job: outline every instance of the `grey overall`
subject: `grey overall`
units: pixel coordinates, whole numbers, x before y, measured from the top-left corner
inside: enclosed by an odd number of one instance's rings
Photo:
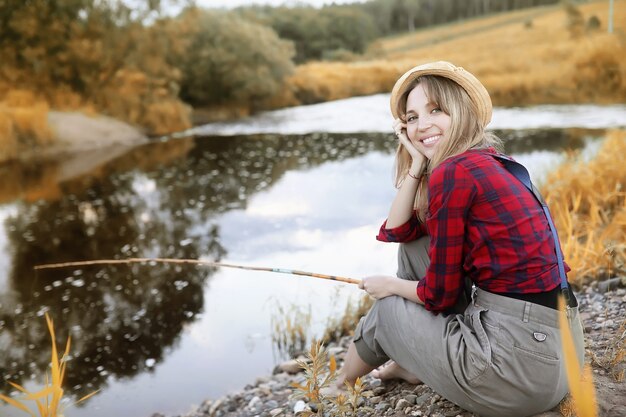
[[[498,295],[474,288],[471,300],[460,301],[466,305],[457,305],[459,314],[433,314],[420,305],[398,296],[392,296],[377,300],[367,315],[362,318],[355,332],[354,343],[361,359],[373,366],[378,366],[391,359],[410,372],[442,396],[463,408],[482,416],[506,417],[529,416],[554,408],[568,391],[565,365],[562,356],[560,332],[558,311],[541,305]],[[428,254],[428,237],[400,245],[398,259],[398,278],[413,280],[424,275],[429,263]],[[571,308],[568,317],[580,363],[584,362],[583,333],[577,308]]]

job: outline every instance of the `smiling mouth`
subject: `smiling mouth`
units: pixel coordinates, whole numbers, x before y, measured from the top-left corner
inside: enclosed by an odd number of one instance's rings
[[[437,135],[422,139],[422,143],[426,146],[432,145],[436,143],[442,136],[440,135]]]

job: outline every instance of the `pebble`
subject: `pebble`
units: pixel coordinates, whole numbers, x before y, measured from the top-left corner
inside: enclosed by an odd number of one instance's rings
[[[409,404],[413,405],[416,404],[417,397],[418,396],[414,394],[410,394],[406,396],[405,395],[405,399]]]
[[[383,411],[384,411],[390,408],[390,404],[387,402],[381,402],[375,406],[375,410],[380,412]]]
[[[301,368],[296,366],[295,359],[281,363],[275,369],[273,375],[256,379],[254,383],[245,386],[243,390],[212,401],[208,400],[190,414],[169,417],[246,417],[256,415],[264,417],[294,417],[305,411],[317,412],[315,405],[293,397],[292,382],[304,383],[304,375]],[[404,382],[392,381],[382,381],[366,375],[363,380],[366,389],[359,401],[358,417],[388,416],[398,417],[403,415],[421,417],[474,417],[474,415],[449,402],[425,385],[412,385]],[[626,314],[626,289],[620,288],[602,293],[590,285],[581,293],[577,294],[586,338],[588,362],[592,353],[598,356],[604,355],[612,340],[617,340],[617,334],[624,322]],[[611,395],[597,400],[606,408],[616,403],[619,407],[619,398],[626,398],[626,384],[605,383]],[[351,340],[351,337],[344,337],[335,345],[329,346],[329,351],[338,358],[339,364]],[[614,372],[626,368],[626,364],[622,364],[622,368],[605,370],[597,365],[593,367],[594,379],[596,383],[603,379],[609,381]],[[325,409],[324,415],[330,417],[334,415]],[[543,414],[554,416],[559,415],[552,411]],[[157,413],[151,417],[166,417]]]
[[[277,366],[278,371],[283,372],[290,374],[296,374],[303,371],[303,368],[299,365],[295,359],[293,359],[288,361],[284,362]]]
[[[298,401],[297,401],[293,408],[295,414],[296,413],[297,413],[304,410],[305,409],[305,405],[304,401],[300,400]]]
[[[406,399],[402,399],[398,400],[394,408],[396,409],[394,410],[403,410],[407,408],[410,404],[409,403]]]

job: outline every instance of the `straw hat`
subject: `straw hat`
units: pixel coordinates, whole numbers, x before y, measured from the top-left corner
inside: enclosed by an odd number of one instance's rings
[[[447,78],[459,84],[468,94],[470,98],[475,105],[484,128],[491,121],[492,113],[492,103],[489,94],[485,88],[475,76],[462,68],[445,61],[438,61],[417,66],[409,70],[397,80],[392,90],[390,102],[391,112],[394,118],[399,118],[400,101],[407,88],[416,78],[426,75],[434,75]]]

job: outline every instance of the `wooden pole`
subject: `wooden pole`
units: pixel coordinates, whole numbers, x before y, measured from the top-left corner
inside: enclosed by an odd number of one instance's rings
[[[162,263],[185,264],[200,265],[233,268],[248,270],[261,271],[298,275],[330,280],[353,284],[359,284],[360,280],[352,278],[343,277],[303,271],[287,269],[252,266],[190,259],[154,258],[128,258],[126,259],[109,259],[86,261],[79,261],[58,263],[38,265],[34,267],[35,270],[52,269],[71,267],[98,265],[124,264],[137,263],[146,263],[151,262]]]

